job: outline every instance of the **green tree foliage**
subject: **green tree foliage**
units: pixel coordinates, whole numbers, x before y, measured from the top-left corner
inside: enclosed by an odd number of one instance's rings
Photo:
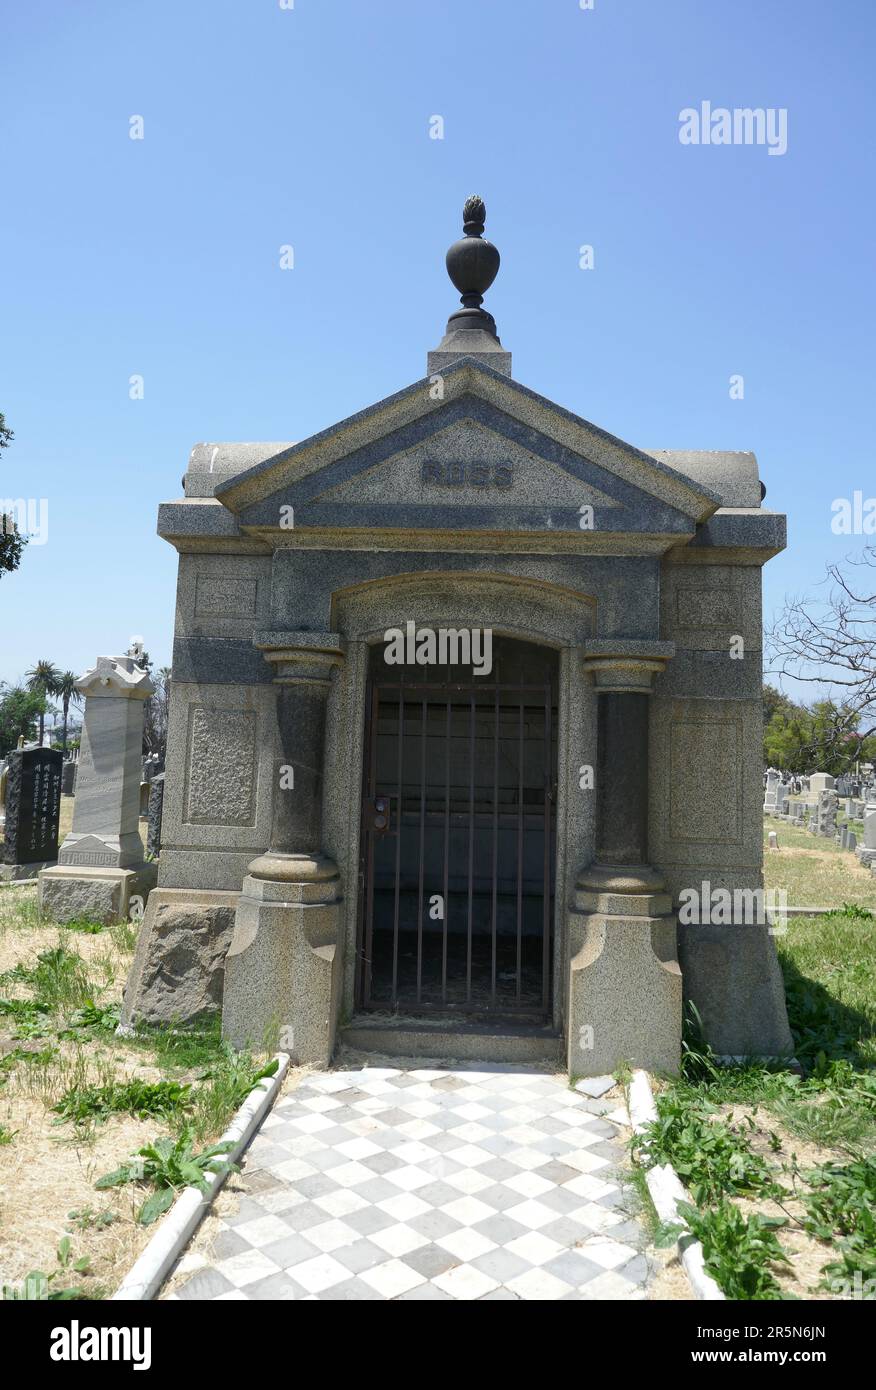
[[[764,688],[764,710],[773,709],[764,731],[764,760],[767,765],[792,773],[801,774],[817,770],[837,777],[851,768],[856,760],[873,761],[876,756],[876,737],[860,730],[861,713],[844,705],[838,706],[829,700],[816,701],[811,707],[796,705],[783,697],[778,701],[771,697],[780,694],[769,687]]]
[[[38,660],[30,671],[25,673],[25,680],[28,690],[43,696],[43,706],[38,715],[39,723],[39,742],[42,746],[44,735],[44,724],[47,696],[59,694],[59,686],[62,678],[61,673],[51,661],[45,660]]]
[[[67,730],[70,705],[78,706],[82,703],[83,697],[76,688],[77,677],[72,671],[67,671],[60,674],[57,680],[55,694],[61,699],[63,715],[62,734],[62,749],[66,752],[67,744]]]
[[[2,685],[0,689],[0,756],[4,756],[16,747],[19,737],[23,736],[26,742],[34,741],[39,719],[44,715],[46,704],[45,695],[19,686]]]

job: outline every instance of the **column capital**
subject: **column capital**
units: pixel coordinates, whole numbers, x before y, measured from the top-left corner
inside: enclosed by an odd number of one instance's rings
[[[330,632],[304,632],[271,631],[254,633],[253,644],[274,668],[274,682],[282,684],[305,683],[329,687],[333,669],[342,665],[346,654],[346,643],[339,634]]]
[[[591,676],[594,684],[599,691],[651,694],[653,676],[660,673],[675,653],[675,643],[667,641],[596,637],[585,640],[582,646],[583,671]]]

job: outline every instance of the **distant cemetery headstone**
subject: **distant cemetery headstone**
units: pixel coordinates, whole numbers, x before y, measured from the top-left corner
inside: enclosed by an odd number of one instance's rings
[[[68,760],[63,763],[62,774],[62,794],[68,796],[73,796],[75,793],[75,784],[77,764],[72,760]]]
[[[43,866],[57,862],[63,755],[57,750],[34,748],[11,751],[8,757],[4,836],[0,849],[0,876],[7,879],[34,877]]]
[[[165,778],[165,774],[161,772],[153,776],[150,788],[148,815],[147,857],[151,859],[157,859],[160,853],[161,827]]]
[[[856,853],[862,865],[876,865],[876,804],[868,804],[865,809],[863,818],[864,828],[863,843],[857,848]]]
[[[140,652],[133,647],[124,656],[99,657],[95,666],[78,679],[76,689],[85,696],[81,747],[72,827],[60,849],[57,868],[43,870],[39,879],[40,910],[60,922],[84,915],[103,922],[126,918],[132,897],[146,898],[155,880],[155,870],[144,862],[138,822],[144,701],[155,692],[147,672],[139,663]]]
[[[811,775],[809,784],[810,790],[813,794],[819,794],[827,790],[834,790],[835,786],[835,780],[831,775],[819,772]]]
[[[816,833],[824,837],[834,838],[836,834],[837,800],[836,793],[830,789],[820,791],[815,815],[816,823]]]

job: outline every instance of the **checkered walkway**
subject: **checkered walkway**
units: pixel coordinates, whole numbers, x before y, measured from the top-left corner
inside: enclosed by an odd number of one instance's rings
[[[618,1171],[623,1139],[609,1113],[622,1120],[615,1101],[593,1101],[569,1089],[565,1077],[510,1068],[467,1070],[369,1068],[313,1074],[275,1107],[247,1154],[242,1178],[246,1192],[235,1215],[226,1217],[207,1257],[187,1254],[181,1268],[196,1270],[169,1298],[234,1300],[541,1299],[642,1299],[650,1275],[642,1230],[628,1214],[629,1198],[621,1189]]]

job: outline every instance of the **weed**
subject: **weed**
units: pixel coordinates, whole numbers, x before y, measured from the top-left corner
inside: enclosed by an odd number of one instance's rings
[[[853,1278],[857,1271],[865,1281],[876,1279],[876,1162],[872,1159],[859,1159],[847,1165],[826,1164],[806,1176],[814,1190],[803,1197],[806,1213],[804,1228],[819,1239],[830,1243],[839,1257],[824,1267],[822,1286],[830,1288],[837,1280]]]
[[[176,1139],[160,1138],[138,1150],[138,1157],[98,1180],[94,1186],[100,1190],[135,1182],[149,1182],[158,1190],[140,1206],[136,1217],[141,1224],[150,1225],[172,1205],[177,1191],[191,1185],[203,1192],[208,1191],[207,1173],[218,1175],[237,1170],[236,1165],[221,1160],[220,1155],[227,1153],[234,1146],[229,1140],[193,1155],[190,1134],[184,1133]]]
[[[670,1090],[656,1096],[658,1118],[647,1125],[643,1133],[632,1141],[635,1155],[644,1157],[647,1166],[670,1163],[697,1203],[716,1202],[726,1193],[754,1193],[780,1195],[780,1190],[765,1159],[752,1151],[748,1140],[739,1130],[717,1116],[716,1107],[703,1098],[698,1100]]]
[[[156,1116],[167,1117],[185,1110],[190,1103],[190,1086],[171,1081],[147,1082],[135,1079],[124,1083],[115,1082],[104,1085],[75,1085],[69,1088],[52,1109],[64,1119],[80,1124],[93,1120],[104,1121],[113,1113],[126,1113],[141,1119]]]
[[[691,1234],[702,1243],[706,1271],[714,1278],[728,1298],[750,1300],[777,1300],[785,1297],[769,1266],[789,1263],[774,1231],[786,1224],[784,1218],[768,1218],[755,1213],[746,1216],[732,1203],[721,1197],[710,1209],[699,1211],[689,1203],[678,1203],[678,1210]],[[676,1239],[682,1228],[664,1227],[659,1239],[664,1246]]]
[[[2,1296],[4,1301],[66,1301],[85,1298],[86,1294],[80,1286],[52,1287],[53,1281],[68,1272],[86,1273],[90,1265],[90,1256],[84,1256],[73,1262],[72,1243],[69,1236],[64,1236],[57,1247],[56,1255],[57,1269],[50,1274],[39,1270],[31,1271],[20,1286],[3,1285]]]
[[[84,1230],[93,1228],[100,1229],[115,1223],[118,1219],[117,1214],[108,1209],[96,1210],[89,1205],[79,1210],[73,1210],[68,1213],[68,1220],[72,1222],[77,1229]]]

